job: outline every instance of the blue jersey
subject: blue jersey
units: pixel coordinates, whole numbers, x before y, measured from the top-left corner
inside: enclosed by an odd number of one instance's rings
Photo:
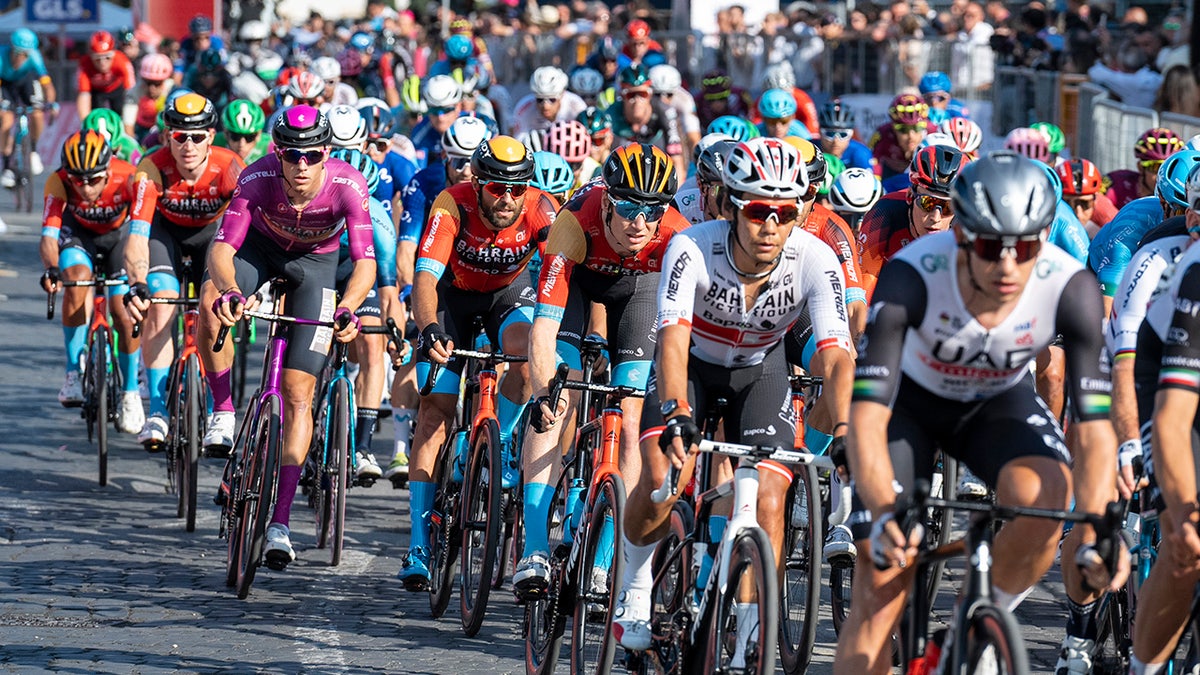
[[[390,215],[385,211],[383,203],[373,196],[369,201],[369,211],[373,227],[373,240],[374,252],[377,269],[377,287],[397,286],[396,243],[396,233]],[[344,260],[349,258],[350,252],[348,233],[344,231],[341,235],[339,257]]]
[[[405,188],[402,196],[403,210],[400,222],[400,240],[416,242],[420,240],[427,217],[429,208],[439,193],[446,188],[446,175],[444,163],[436,162],[417,172]]]
[[[1137,199],[1125,205],[1110,222],[1101,229],[1092,242],[1089,251],[1088,265],[1096,274],[1106,297],[1114,297],[1120,282],[1138,244],[1146,233],[1163,222],[1164,216],[1159,198],[1152,195]]]
[[[870,149],[864,144],[856,140],[851,139],[847,148],[840,157],[846,168],[850,168],[854,167],[863,168],[875,172],[876,161]]]
[[[942,110],[931,107],[929,111],[929,118],[931,123],[936,124],[940,124],[948,119],[960,117],[969,118],[969,113],[966,107],[962,101],[958,99],[951,99],[946,110]]]
[[[1056,213],[1054,221],[1049,229],[1048,241],[1054,244],[1082,263],[1086,264],[1088,256],[1090,241],[1086,230],[1080,222],[1071,207],[1063,200],[1059,200],[1056,207]]]
[[[439,162],[442,150],[441,144],[442,133],[435,130],[428,119],[424,119],[413,128],[410,138],[416,150],[418,168],[424,168],[432,162]]]
[[[804,125],[797,120],[793,120],[789,125],[786,135],[798,137],[807,140],[812,140],[812,134]],[[766,137],[767,133],[765,122],[757,125],[760,134]]]
[[[886,178],[882,179],[881,184],[884,194],[889,194],[901,190],[905,190],[911,187],[911,182],[909,172],[905,172],[894,174]]]
[[[437,75],[453,75],[454,68],[461,68],[464,76],[468,76],[472,73],[482,69],[481,64],[473,57],[469,57],[466,62],[455,64],[444,58],[437,61],[431,65],[427,73],[426,77],[431,77]]]
[[[394,196],[401,191],[416,172],[416,167],[411,161],[395,152],[389,151],[382,162],[375,162],[380,169],[380,182],[373,195],[383,203],[389,218],[392,214]]]
[[[194,40],[189,36],[180,43],[180,58],[175,64],[174,70],[179,73],[185,73],[189,67],[195,63],[199,56],[194,44]],[[209,48],[219,50],[223,56],[223,61],[227,59],[225,47],[222,37],[216,34],[211,34]]]
[[[16,83],[31,75],[36,78],[49,77],[41,54],[37,51],[29,52],[25,63],[19,68],[14,69],[11,64],[12,60],[11,53],[11,46],[0,46],[0,79],[7,83]]]

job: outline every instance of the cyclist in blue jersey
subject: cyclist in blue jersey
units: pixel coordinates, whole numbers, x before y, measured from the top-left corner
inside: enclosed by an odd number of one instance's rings
[[[759,133],[765,137],[783,138],[789,136],[794,136],[807,140],[811,138],[811,132],[800,122],[796,118],[798,108],[794,97],[788,91],[781,89],[769,89],[762,96],[757,107],[764,121],[758,125]]]
[[[817,115],[820,127],[821,147],[824,152],[839,158],[847,168],[857,167],[867,169],[874,172],[877,163],[870,149],[864,144],[853,138],[855,130],[856,117],[852,108],[837,98],[824,104]]]
[[[944,72],[936,71],[929,71],[921,79],[918,86],[921,95],[929,106],[929,116],[932,123],[939,124],[947,119],[958,117],[969,117],[969,113],[962,101],[951,97],[952,84],[949,78]]]
[[[208,17],[201,15],[195,15],[188,24],[190,35],[180,43],[180,57],[175,65],[176,79],[177,83],[181,81],[189,67],[196,64],[201,54],[210,49],[215,49],[224,54],[226,49],[222,37],[213,33],[213,23]]]
[[[462,87],[454,78],[447,75],[438,75],[429,78],[424,84],[422,92],[423,100],[427,107],[425,118],[413,128],[410,137],[416,149],[418,166],[423,169],[430,160],[436,161],[440,156],[442,136],[462,111]]]
[[[9,46],[0,46],[0,98],[12,105],[19,106],[29,106],[35,103],[47,103],[57,110],[56,93],[40,53],[37,35],[27,28],[18,28],[12,35]],[[0,138],[4,139],[4,170],[0,180],[0,185],[12,188],[15,184],[15,177],[8,166],[13,149],[13,138],[10,132],[14,125],[15,115],[11,110],[0,111]],[[29,114],[31,135],[35,147],[45,126],[45,119],[42,111],[33,111]],[[35,151],[29,156],[29,166],[33,174],[40,174],[43,170],[41,159]]]
[[[392,150],[391,138],[392,134],[393,118],[389,111],[375,106],[367,106],[359,111],[366,125],[366,137],[365,152],[376,164],[380,170],[380,183],[376,196],[383,204],[394,225],[398,228],[401,208],[400,200],[402,189],[418,170],[415,164]]]

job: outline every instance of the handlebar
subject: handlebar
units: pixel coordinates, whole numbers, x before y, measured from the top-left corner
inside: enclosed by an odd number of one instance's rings
[[[199,306],[199,298],[159,298],[151,297],[148,302],[152,305],[159,305],[182,306],[195,308]],[[141,322],[138,322],[133,325],[131,334],[133,338],[139,338],[141,331]]]
[[[57,283],[62,287],[112,287],[124,285],[128,283],[124,277],[113,279],[94,277],[93,279],[87,280],[69,281],[60,279]],[[55,314],[57,293],[54,290],[47,292],[47,320],[52,320]]]
[[[731,457],[746,458],[756,461],[770,460],[783,463],[811,465],[823,469],[834,470],[834,464],[828,456],[814,454],[781,448],[776,446],[756,446],[708,440],[702,440],[698,445],[699,451],[719,454]],[[678,485],[681,472],[672,465],[664,482],[651,495],[651,502],[662,503],[678,493]]]
[[[365,326],[360,328],[359,332],[363,334],[382,334],[387,336],[389,341],[395,346],[398,351],[403,351],[405,341],[399,330],[397,325],[394,319],[390,317],[386,319],[385,325],[379,326]],[[393,370],[398,370],[399,366],[393,365]]]
[[[474,350],[454,349],[451,353],[451,359],[456,357],[475,360],[480,360],[492,365],[499,363],[511,363],[526,362],[529,357],[505,354],[500,352],[486,352]],[[430,369],[426,381],[419,390],[420,396],[426,396],[432,391],[438,372],[445,365],[430,361]]]

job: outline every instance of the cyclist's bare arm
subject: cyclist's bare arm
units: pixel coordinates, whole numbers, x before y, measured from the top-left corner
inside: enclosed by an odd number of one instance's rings
[[[662,327],[658,334],[658,352],[655,365],[655,371],[660,401],[675,400],[687,403],[688,366],[689,352],[691,340],[691,328],[689,324],[678,323]],[[682,466],[689,449],[683,447],[682,439],[674,438],[671,462],[678,468]]]

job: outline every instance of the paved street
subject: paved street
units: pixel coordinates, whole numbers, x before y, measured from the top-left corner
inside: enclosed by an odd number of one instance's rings
[[[215,489],[221,462],[206,460],[201,477],[202,507],[195,534],[186,533],[167,490],[163,456],[148,456],[130,436],[114,436],[107,488],[97,486],[95,452],[77,412],[61,409],[54,398],[62,379],[62,342],[59,324],[45,321],[45,295],[36,287],[41,268],[36,255],[38,217],[11,214],[11,194],[0,194],[0,212],[10,228],[0,238],[0,453],[5,468],[0,473],[0,672],[149,673],[226,671],[288,673],[523,673],[518,611],[506,589],[493,602],[483,629],[473,640],[464,637],[459,626],[456,599],[442,621],[429,619],[427,596],[406,594],[393,579],[407,538],[407,491],[393,491],[387,482],[350,492],[347,551],[340,567],[329,567],[326,552],[314,549],[311,513],[298,502],[293,511],[293,537],[300,558],[283,573],[260,569],[249,599],[240,602],[224,584],[224,541],[217,538],[217,508],[206,499]],[[1053,582],[1038,589],[1019,612],[1036,671],[1050,672],[1062,632],[1061,587]],[[821,630],[813,673],[830,673],[832,630],[827,621]],[[375,449],[382,458],[390,444],[390,422]],[[944,616],[949,595],[944,594],[938,616]]]

